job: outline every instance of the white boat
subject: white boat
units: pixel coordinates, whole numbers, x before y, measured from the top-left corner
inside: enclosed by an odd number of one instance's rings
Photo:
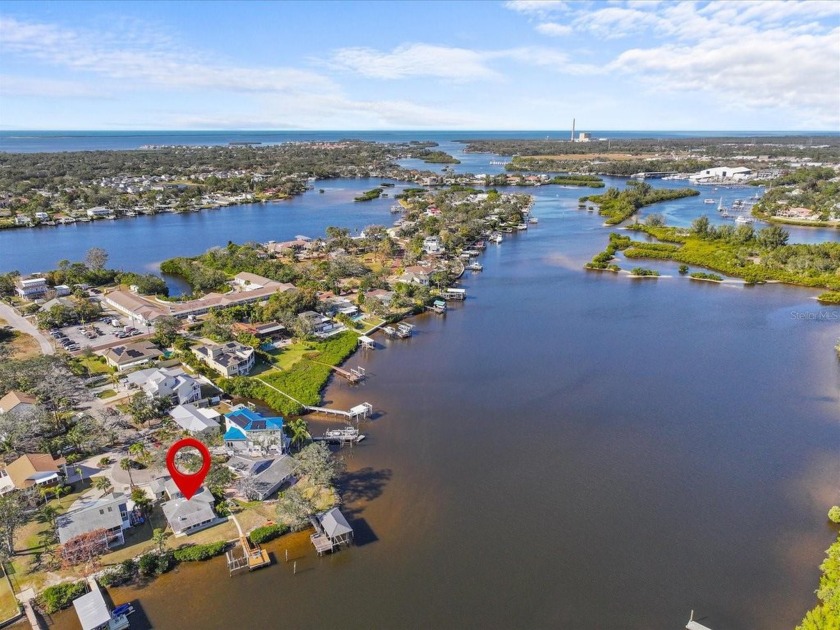
[[[748,224],[752,224],[755,220],[751,217],[743,216],[739,216],[735,219],[735,223],[738,224],[744,225]]]
[[[325,432],[325,438],[328,440],[345,440],[349,441],[357,439],[359,436],[359,431],[353,427],[345,427],[340,429],[333,429]]]
[[[503,241],[503,237],[501,233],[495,233],[490,236],[489,240],[494,243],[499,244]]]
[[[471,264],[467,266],[468,269],[472,271],[482,271],[483,267],[480,263],[476,262],[472,262]]]
[[[715,204],[716,202],[716,200],[709,198],[708,198],[704,200],[705,205],[706,204]]]
[[[722,201],[722,197],[721,196],[718,206],[718,211],[725,211],[726,208],[724,206]]]
[[[531,216],[529,219],[529,223],[532,224],[537,224],[538,222],[538,218],[534,216]]]
[[[521,223],[516,226],[516,229],[520,231],[524,231],[528,229],[528,227],[526,223]]]

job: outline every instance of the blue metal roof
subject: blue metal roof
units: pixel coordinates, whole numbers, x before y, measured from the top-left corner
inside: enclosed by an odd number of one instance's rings
[[[265,417],[261,414],[248,408],[242,408],[225,414],[228,419],[243,431],[276,430],[282,430],[284,425],[284,419],[281,417]]]
[[[246,436],[241,430],[236,427],[232,427],[224,434],[223,439],[226,441],[242,441],[246,440]]]

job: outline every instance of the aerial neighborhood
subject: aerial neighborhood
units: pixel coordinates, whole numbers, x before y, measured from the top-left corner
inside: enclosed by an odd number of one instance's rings
[[[339,367],[355,350],[377,347],[370,335],[378,330],[397,339],[411,335],[412,325],[404,319],[427,310],[441,312],[447,300],[464,298],[465,291],[453,287],[485,247],[529,226],[530,196],[462,189],[434,191],[410,189],[394,204],[395,223],[392,227],[372,225],[356,236],[342,228],[329,228],[321,238],[298,237],[293,241],[227,245],[196,257],[165,260],[161,269],[180,275],[191,287],[190,295],[173,297],[157,277],[108,269],[108,251],[93,247],[82,262],[61,261],[58,268],[27,276],[7,274],[0,285],[6,304],[38,328],[28,336],[10,326],[2,330],[11,343],[0,366],[0,426],[6,463],[0,469],[0,527],[22,588],[46,574],[72,594],[74,580],[95,572],[100,584],[109,585],[163,573],[179,562],[226,553],[230,573],[264,566],[266,556],[260,545],[288,531],[313,526],[312,545],[317,555],[336,550],[352,541],[352,525],[342,513],[335,483],[341,469],[336,447],[363,439],[354,423],[372,414],[371,404],[322,411],[345,419],[346,426],[318,434],[303,413],[321,413],[321,390],[331,377],[356,385],[367,377],[362,369]],[[169,445],[188,435],[209,447],[213,462],[202,487],[189,499],[180,492],[163,464]],[[176,463],[186,471],[196,471],[202,460],[197,454],[181,450]],[[44,610],[60,607],[48,588],[35,600]],[[38,539],[38,560],[24,552]],[[141,190],[143,182],[125,182],[126,189]]]

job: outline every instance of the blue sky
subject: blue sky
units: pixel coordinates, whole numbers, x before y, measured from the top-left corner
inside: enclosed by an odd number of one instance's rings
[[[840,130],[840,3],[828,1],[602,2],[152,2],[4,2],[0,2],[0,129],[567,129],[575,116],[579,129],[744,130]]]

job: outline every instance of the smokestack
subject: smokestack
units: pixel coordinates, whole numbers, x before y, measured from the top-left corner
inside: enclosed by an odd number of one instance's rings
[[[570,141],[573,142],[575,141],[575,120],[573,117],[573,122],[572,126],[571,135]]]

